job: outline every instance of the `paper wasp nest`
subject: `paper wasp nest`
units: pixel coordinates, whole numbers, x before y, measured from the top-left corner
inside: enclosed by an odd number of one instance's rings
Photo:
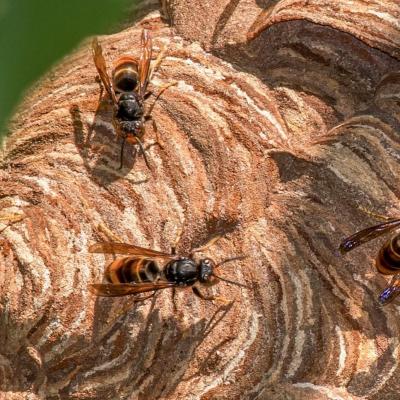
[[[101,94],[88,42],[66,60],[28,96],[14,120],[12,132],[6,142],[0,176],[0,389],[5,399],[398,399],[399,303],[379,308],[376,298],[387,282],[372,266],[378,245],[373,243],[343,258],[336,254],[341,238],[376,221],[368,211],[399,216],[399,81],[400,34],[398,26],[399,7],[396,1],[277,1],[172,1],[163,3],[174,28],[167,26],[156,11],[122,32],[101,39],[107,63],[128,52],[137,58],[142,27],[152,29],[155,56],[166,45],[167,55],[153,79],[154,89],[173,80],[178,83],[163,93],[153,113],[164,148],[153,144],[156,140],[151,123],[147,125],[144,141],[152,170],[147,169],[140,154],[135,158],[133,145],[126,146],[125,166],[118,171],[120,142],[115,138],[110,104]],[[113,235],[128,243],[168,251],[183,226],[180,254],[202,244],[217,230],[226,236],[206,252],[215,259],[246,253],[248,260],[224,266],[223,276],[248,284],[249,290],[220,283],[211,290],[234,302],[229,305],[201,301],[188,290],[179,290],[173,300],[172,290],[163,290],[152,300],[134,304],[131,298],[101,299],[88,292],[88,284],[102,281],[104,268],[114,257],[88,253],[89,245]]]

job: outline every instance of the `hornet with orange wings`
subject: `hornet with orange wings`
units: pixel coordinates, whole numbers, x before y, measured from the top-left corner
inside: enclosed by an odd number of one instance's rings
[[[138,145],[143,155],[146,165],[150,170],[150,167],[142,141],[145,132],[144,128],[145,122],[151,119],[151,113],[158,98],[168,87],[175,84],[175,82],[165,85],[161,88],[154,101],[147,111],[145,111],[145,100],[153,93],[146,90],[154,71],[161,62],[164,52],[161,52],[152,68],[150,66],[152,55],[152,41],[149,30],[143,29],[141,39],[141,55],[139,60],[131,56],[122,56],[114,63],[111,80],[108,74],[106,65],[101,46],[96,38],[93,39],[92,46],[94,62],[103,85],[113,104],[113,123],[117,136],[122,138],[119,170],[123,165],[123,156],[125,141]],[[153,127],[157,135],[157,129],[153,120]]]
[[[177,256],[174,247],[170,254],[129,244],[110,242],[103,242],[92,245],[89,249],[91,253],[126,254],[127,257],[117,259],[107,266],[105,277],[108,283],[92,284],[89,289],[98,296],[115,297],[129,295],[136,295],[149,292],[154,293],[144,296],[138,296],[134,301],[142,301],[154,295],[156,291],[163,289],[191,287],[195,295],[205,300],[217,300],[221,298],[213,296],[208,296],[202,293],[199,286],[212,286],[220,280],[232,284],[243,287],[248,287],[243,284],[226,279],[216,275],[215,270],[223,264],[231,261],[242,260],[245,256],[231,257],[216,264],[211,258],[205,258],[197,261],[193,258],[195,253],[205,250],[221,237],[217,236],[209,241],[205,246],[192,250],[188,257]],[[159,265],[158,260],[164,260],[164,265]]]

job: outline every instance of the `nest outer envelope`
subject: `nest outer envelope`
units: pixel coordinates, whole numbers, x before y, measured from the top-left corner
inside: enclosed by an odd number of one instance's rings
[[[177,85],[164,92],[153,112],[164,148],[155,145],[155,135],[149,123],[144,140],[153,169],[149,171],[133,146],[127,145],[124,168],[118,171],[120,142],[115,137],[110,103],[101,94],[88,42],[65,60],[30,92],[14,118],[11,133],[5,145],[0,173],[0,216],[21,214],[24,219],[0,223],[0,389],[6,399],[333,399],[396,399],[398,395],[398,305],[378,306],[377,296],[388,280],[377,273],[372,262],[382,241],[378,240],[341,258],[336,252],[340,239],[377,221],[362,209],[398,216],[399,93],[398,60],[399,31],[393,22],[400,15],[396,2],[345,2],[302,1],[263,2],[246,0],[226,2],[173,1],[167,8],[173,28],[167,26],[155,11],[123,32],[100,38],[108,65],[122,54],[139,55],[140,33],[144,26],[152,30],[155,53],[167,45],[168,53],[153,81],[154,88],[176,79]],[[222,283],[212,288],[215,293],[235,301],[227,306],[201,301],[188,290],[178,291],[174,300],[170,290],[163,291],[154,300],[134,304],[130,298],[100,299],[88,293],[88,284],[102,281],[104,267],[113,257],[87,253],[90,243],[107,239],[107,230],[127,242],[167,251],[183,228],[178,251],[183,254],[207,241],[217,230],[226,236],[205,253],[217,260],[237,254],[249,255],[245,261],[224,265],[221,275],[250,285],[249,290]]]

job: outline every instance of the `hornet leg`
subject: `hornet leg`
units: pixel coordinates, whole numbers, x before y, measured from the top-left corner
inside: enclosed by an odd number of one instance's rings
[[[153,102],[149,108],[147,112],[145,117],[148,118],[146,117],[150,116],[157,101],[163,92],[168,89],[168,88],[177,84],[177,80],[172,82],[161,86],[160,90],[156,96],[155,100]]]
[[[156,142],[153,144],[158,144],[162,150],[163,148],[164,150],[164,143],[161,139],[159,135],[158,129],[155,120],[151,117],[153,116],[149,115],[145,117],[145,121],[149,121],[150,120],[152,121],[153,129],[155,133],[156,137]]]
[[[191,257],[194,253],[203,251],[207,249],[215,243],[220,239],[221,239],[222,235],[218,234],[210,239],[206,244],[202,246],[191,250],[190,256],[191,254]]]
[[[228,304],[229,302],[229,300],[224,297],[220,296],[216,296],[212,295],[213,296],[207,296],[202,293],[199,289],[198,287],[194,286],[192,288],[194,294],[198,297],[204,300],[211,301],[216,301],[220,302],[224,304]]]
[[[147,167],[148,167],[149,170],[151,170],[151,168],[145,152],[145,150],[142,143],[138,137],[135,137],[135,139],[136,139],[142,153]]]
[[[121,170],[123,166],[123,160],[124,148],[126,140],[126,137],[123,137],[121,146],[120,155],[120,165],[118,169],[119,170]]]

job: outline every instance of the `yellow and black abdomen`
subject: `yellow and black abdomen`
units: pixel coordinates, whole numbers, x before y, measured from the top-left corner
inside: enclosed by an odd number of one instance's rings
[[[383,245],[378,254],[376,261],[376,266],[379,272],[383,274],[390,275],[400,273],[400,235],[397,235]]]
[[[108,265],[105,274],[106,279],[111,283],[128,283],[155,282],[160,276],[160,269],[158,265],[154,260],[132,257],[126,257],[124,258],[118,259]]]
[[[113,86],[116,92],[130,92],[134,91],[137,87],[138,83],[138,60],[131,56],[121,56],[114,64],[112,74]]]

